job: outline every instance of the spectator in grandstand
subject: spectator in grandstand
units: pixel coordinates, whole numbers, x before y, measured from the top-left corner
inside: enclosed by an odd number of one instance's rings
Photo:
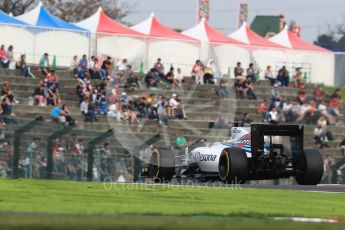
[[[59,78],[55,70],[54,69],[52,70],[47,74],[45,79],[47,80],[47,86],[49,87],[53,84],[55,83],[55,87],[59,90],[60,89]]]
[[[71,116],[70,112],[67,107],[68,106],[64,104],[61,106],[61,110],[62,110],[65,122],[63,123],[67,126],[76,126],[76,122]]]
[[[164,71],[164,66],[161,61],[161,58],[158,58],[156,63],[154,64],[153,69],[155,69],[157,73],[158,78],[161,80],[165,79],[164,78],[164,74],[165,70]]]
[[[270,106],[271,106],[275,105],[276,101],[280,101],[281,97],[277,86],[275,85],[274,85],[271,91],[271,101]]]
[[[130,123],[131,124],[135,124],[137,121],[137,115],[135,111],[135,107],[134,106],[133,101],[130,100],[127,104],[123,103],[122,104],[122,110],[124,117],[124,119]]]
[[[331,96],[330,103],[329,101],[330,107],[330,111],[331,115],[339,117],[344,115],[340,113],[339,109],[342,103],[341,92],[339,88],[337,88]]]
[[[57,106],[56,106],[51,110],[50,115],[52,119],[53,120],[59,123],[65,123],[66,121],[64,112],[62,108],[62,105],[61,107]]]
[[[235,80],[234,89],[235,87],[236,97],[238,99],[244,99],[245,94],[247,89],[247,86],[245,78],[239,77],[239,78]]]
[[[132,68],[132,65],[127,65],[127,67],[124,72],[124,74],[126,81],[126,88],[131,89],[133,89],[137,87],[139,88],[140,86],[138,77],[135,74]]]
[[[284,120],[286,122],[293,122],[295,119],[292,109],[292,104],[290,100],[291,99],[287,99],[287,100],[283,102],[283,108],[282,108]]]
[[[324,116],[327,120],[329,124],[335,124],[336,122],[336,116],[335,116],[331,114],[330,113],[328,108],[324,99],[323,98],[317,107],[317,109],[320,115]]]
[[[302,122],[302,121],[307,119],[309,116],[308,112],[311,108],[309,104],[307,103],[303,103],[300,107],[299,113],[296,121],[298,122]]]
[[[165,80],[172,86],[173,86],[174,80],[174,67],[171,66],[170,69],[165,76]]]
[[[83,54],[85,55],[82,55],[82,57],[79,61],[79,72],[80,70],[83,71],[87,71],[88,66],[88,62],[87,55]]]
[[[89,98],[84,98],[84,99],[80,105],[80,111],[85,117],[85,122],[92,122],[96,121],[96,115],[94,109],[94,107],[91,102],[90,104]]]
[[[291,105],[291,109],[293,116],[293,121],[297,121],[296,120],[299,116],[301,108],[300,104],[295,100],[293,100]]]
[[[205,69],[203,64],[200,60],[196,60],[196,62],[193,66],[191,73],[192,77],[196,84],[203,84],[204,69]]]
[[[247,79],[249,79],[251,82],[256,83],[257,79],[254,67],[254,64],[252,63],[250,63],[249,66],[246,71],[247,75],[247,77],[246,75]]]
[[[27,151],[32,153],[39,154],[40,147],[41,141],[42,140],[38,137],[35,137],[29,145]]]
[[[101,83],[100,82],[99,87],[101,91],[105,91],[107,88],[109,84],[109,80],[110,79],[106,78],[104,79],[103,79]]]
[[[284,87],[288,87],[289,83],[289,73],[285,66],[283,66],[280,70],[279,68],[277,80],[278,81],[280,86]]]
[[[107,113],[108,117],[115,118],[118,120],[116,121],[120,121],[123,116],[122,117],[122,113],[120,103],[114,103],[110,104],[110,105],[108,109],[108,112]]]
[[[121,95],[120,99],[120,103],[123,105],[128,105],[129,101],[129,100],[128,96],[126,92],[122,92]]]
[[[101,68],[102,74],[103,72],[102,76],[105,76],[105,78],[111,75],[112,71],[112,59],[109,55],[106,59],[106,60],[103,61]]]
[[[12,105],[7,97],[2,96],[1,99],[0,116],[0,121],[1,119],[3,123],[8,124],[15,124],[17,123],[15,119],[13,118],[15,115],[13,112],[13,110]]]
[[[167,111],[167,101],[166,101],[164,96],[162,95],[161,95],[157,103],[156,108],[157,108],[157,112],[158,120],[159,124],[166,126],[168,125],[168,119],[166,109]]]
[[[79,68],[78,56],[76,55],[74,55],[72,60],[70,64],[70,69],[77,78],[78,74],[77,76],[78,73],[78,66]]]
[[[261,113],[264,122],[267,122],[269,118],[268,106],[267,101],[265,98],[262,103],[259,104],[257,110],[260,115]]]
[[[322,127],[323,126],[318,125],[315,129],[314,127],[314,138],[315,144],[318,148],[323,149],[325,147],[329,147],[327,143],[328,141],[326,136],[325,131]]]
[[[245,127],[250,126],[250,124],[252,121],[252,119],[250,119],[249,114],[250,113],[244,113],[241,119],[242,126]]]
[[[225,117],[222,115],[220,115],[218,119],[215,123],[212,122],[209,126],[209,128],[218,129],[230,129],[231,127],[227,121],[226,123]]]
[[[156,88],[157,86],[158,81],[157,78],[157,72],[153,67],[147,74],[147,76],[146,74],[144,81],[145,79],[146,86],[148,89],[153,87]]]
[[[29,75],[30,70],[29,67],[26,62],[26,58],[25,54],[22,54],[20,57],[20,59],[18,63],[17,64],[17,70],[18,68],[21,72],[21,75],[25,77],[28,77]]]
[[[6,55],[5,45],[1,45],[0,52],[0,60],[2,68],[8,68],[9,66],[9,62]]]
[[[80,101],[79,99],[80,104],[82,102],[84,98],[89,98],[90,94],[89,96],[86,86],[86,85],[83,81],[79,79],[77,82],[76,87],[76,93],[79,97]]]
[[[78,78],[83,79],[84,79],[86,71],[87,72],[88,72],[89,62],[87,58],[87,54],[86,56],[85,53],[79,61],[78,70],[77,76],[78,74]]]
[[[35,90],[33,96],[35,104],[38,104],[40,106],[47,106],[47,100],[46,95],[47,83],[40,81],[39,85]]]
[[[330,116],[329,115],[327,106],[324,100],[321,100],[317,108],[321,115],[325,116],[326,117]]]
[[[178,102],[177,109],[175,109],[175,117],[179,119],[187,119],[187,118],[184,108],[182,100],[179,95],[177,95],[176,100]]]
[[[297,88],[304,89],[305,87],[304,79],[303,78],[303,74],[300,67],[299,67],[295,69],[295,74],[293,75],[294,87]]]
[[[178,108],[179,102],[177,100],[177,94],[172,94],[172,96],[169,101],[169,103],[167,107],[167,113],[168,117],[175,117],[176,113],[176,109]]]
[[[183,82],[184,82],[184,77],[181,72],[181,69],[179,68],[177,68],[177,72],[174,76],[174,81],[173,88],[181,87]]]
[[[8,66],[9,64],[8,68],[12,70],[16,69],[16,60],[14,58],[13,46],[11,45],[10,45],[7,50],[6,55],[6,57],[8,61]]]
[[[320,104],[323,99],[324,95],[325,94],[323,90],[322,90],[320,85],[316,85],[316,87],[313,93],[314,99],[318,105]]]
[[[5,96],[7,99],[8,97],[9,103],[13,104],[17,104],[19,103],[15,98],[15,96],[12,90],[11,90],[9,81],[4,81],[2,86],[1,95],[1,96]]]
[[[280,115],[275,106],[273,106],[270,111],[269,114],[269,122],[272,124],[278,124],[280,120]]]
[[[185,137],[181,131],[180,133],[178,133],[175,141],[176,145],[177,148],[180,149],[187,147],[187,141]]]
[[[228,96],[229,96],[229,87],[230,85],[227,79],[227,75],[225,73],[220,81],[219,80],[219,84],[218,91],[217,92],[220,98],[224,98]]]
[[[106,73],[103,71],[102,70],[100,66],[99,59],[93,56],[91,59],[91,65],[89,69],[89,71],[91,79],[104,79],[106,77]]]
[[[50,71],[50,68],[49,57],[48,53],[44,53],[44,54],[41,58],[39,64],[40,69],[42,74],[45,76],[47,76]]]
[[[116,70],[124,73],[126,70],[128,66],[128,64],[127,59],[121,59],[117,62],[116,66]]]
[[[138,118],[147,118],[149,114],[148,113],[148,109],[149,109],[147,104],[146,102],[146,98],[144,95],[142,98],[141,96],[139,100],[136,104],[137,109],[138,113],[138,115],[137,113]]]
[[[300,102],[300,105],[304,104],[306,101],[306,95],[305,91],[301,90],[300,91],[299,90],[296,98],[296,102],[297,100],[299,104]]]
[[[276,81],[276,79],[273,74],[271,68],[271,66],[267,66],[266,68],[265,75],[265,79],[267,79],[271,82],[270,83],[272,87],[275,83]]]
[[[211,59],[209,60],[204,72],[203,81],[204,84],[215,84],[214,78],[215,70],[216,72],[216,67],[213,60]]]
[[[47,105],[51,105],[56,106],[60,104],[60,94],[59,89],[56,88],[56,84],[54,83],[50,85],[50,88],[49,86],[46,94],[47,96]]]
[[[118,84],[121,88],[128,88],[127,82],[125,76],[123,72],[117,72],[115,75],[114,79],[113,77],[113,82],[114,84]],[[105,79],[107,79],[106,77]]]
[[[252,100],[257,100],[256,94],[254,92],[254,87],[250,79],[249,78],[246,82],[245,80],[245,86],[247,90],[246,91],[246,95],[247,99]]]
[[[244,73],[244,71],[242,67],[241,66],[241,62],[237,62],[236,66],[234,70],[234,74],[235,78],[242,77]]]

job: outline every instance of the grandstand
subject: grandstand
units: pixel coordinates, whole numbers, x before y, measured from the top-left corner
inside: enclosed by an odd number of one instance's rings
[[[75,88],[76,80],[71,72],[65,68],[56,72],[59,76],[62,94],[62,103],[68,105],[71,115],[77,122],[77,127],[65,135],[62,141],[69,142],[72,132],[76,139],[82,139],[84,147],[89,142],[112,127],[116,134],[98,144],[98,149],[95,153],[96,159],[93,168],[93,174],[94,180],[100,180],[106,176],[112,176],[117,178],[121,175],[125,180],[132,180],[135,173],[135,159],[129,152],[140,151],[135,148],[158,133],[164,137],[154,144],[157,145],[175,145],[176,136],[185,136],[190,144],[200,138],[206,138],[210,142],[223,139],[227,134],[227,130],[209,129],[210,122],[216,122],[221,114],[228,120],[241,119],[243,113],[249,113],[250,118],[254,121],[262,121],[261,117],[257,112],[257,107],[263,99],[267,99],[272,88],[267,80],[261,80],[255,84],[255,92],[258,100],[252,100],[229,98],[222,100],[215,94],[215,85],[196,85],[191,77],[185,77],[185,82],[182,87],[173,91],[163,84],[159,84],[157,89],[147,89],[143,86],[128,92],[129,97],[137,97],[141,95],[153,93],[157,95],[165,95],[168,99],[173,92],[180,95],[184,104],[185,112],[188,119],[184,120],[174,119],[169,121],[168,127],[163,127],[155,120],[140,118],[137,124],[130,125],[122,121],[116,121],[105,116],[97,116],[98,120],[92,123],[84,121],[84,117],[79,111],[79,100]],[[34,169],[34,165],[25,165],[25,156],[35,159],[35,155],[30,155],[27,146],[33,139],[39,137],[41,141],[40,146],[35,152],[41,152],[43,157],[47,152],[47,138],[63,128],[49,117],[52,106],[42,107],[27,104],[39,81],[38,79],[26,78],[20,75],[19,71],[15,70],[0,69],[0,82],[9,81],[19,103],[13,107],[17,124],[6,124],[6,137],[9,144],[13,144],[14,131],[37,117],[42,116],[45,120],[21,136],[20,141],[21,168],[30,167]],[[87,162],[87,153],[86,148],[81,156],[79,154],[77,163],[70,159],[71,164],[64,164],[59,169],[58,147],[54,156],[55,167],[53,171],[53,178],[67,179],[86,180]],[[329,126],[329,130],[333,133],[334,140],[328,142],[329,147],[321,150],[323,156],[333,158],[336,162],[344,158],[339,145],[345,133],[345,117],[339,117],[337,125]],[[305,146],[315,148],[313,131],[316,125],[305,125]],[[279,89],[282,98],[294,100],[298,92],[297,88],[289,87]],[[110,143],[110,153],[107,157],[111,160],[107,167],[101,153],[104,141]],[[44,171],[39,174],[29,168],[29,172],[22,172],[21,176],[28,177],[44,177]],[[307,96],[311,97],[315,85],[308,83],[306,89]],[[8,160],[7,176],[11,176],[11,159]],[[69,172],[77,169],[70,169],[74,165],[80,172],[73,175]],[[46,164],[46,160],[42,157],[39,161],[41,165]],[[143,85],[143,76],[137,74]],[[40,76],[40,72],[34,71],[35,76]],[[8,154],[4,148],[1,154]],[[106,166],[109,172],[103,172]],[[345,113],[343,106],[340,113]]]

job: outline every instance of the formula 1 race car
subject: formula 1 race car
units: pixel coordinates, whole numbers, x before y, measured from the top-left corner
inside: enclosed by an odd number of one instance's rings
[[[229,137],[224,142],[217,142],[210,146],[203,140],[198,141],[193,145],[179,152],[174,151],[168,148],[155,148],[151,154],[149,165],[142,169],[142,176],[151,178],[157,183],[164,183],[168,182],[174,178],[179,179],[193,179],[201,181],[217,180],[227,183],[244,183],[249,180],[262,180],[294,177],[299,185],[315,185],[321,182],[323,174],[323,160],[321,155],[316,149],[303,149],[303,136],[304,130],[303,125],[276,125],[260,123],[252,123],[250,127],[232,127],[229,132]],[[285,139],[287,148],[283,145]]]

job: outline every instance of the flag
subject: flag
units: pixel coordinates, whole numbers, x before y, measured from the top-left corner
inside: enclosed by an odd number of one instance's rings
[[[144,64],[142,61],[140,64],[140,70],[139,71],[140,75],[144,75]]]
[[[56,56],[54,55],[51,67],[51,69],[56,70]]]
[[[232,68],[228,67],[227,77],[230,81],[231,77],[231,69]]]

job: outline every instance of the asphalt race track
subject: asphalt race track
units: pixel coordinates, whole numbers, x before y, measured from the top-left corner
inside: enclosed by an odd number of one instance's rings
[[[345,185],[339,184],[329,185],[325,184],[314,186],[291,185],[258,185],[244,184],[246,185],[241,185],[242,188],[248,188],[267,189],[273,189],[292,190],[297,190],[313,192],[318,192],[337,193],[344,193],[345,195]]]
[[[247,188],[264,189],[268,189],[291,190],[296,190],[312,192],[336,193],[344,193],[345,195],[345,184],[322,184],[314,186],[315,185],[276,185],[268,184],[270,185],[262,184],[244,184],[234,185],[224,184],[220,182],[208,183],[198,182],[193,184],[185,183],[177,183],[165,184],[143,183],[147,185],[160,186],[177,186],[185,187],[183,186],[189,187],[187,186],[202,187],[226,187],[230,189],[234,188],[236,189]],[[133,183],[136,184],[143,184],[141,183]],[[128,184],[134,184],[132,183],[125,183]]]

